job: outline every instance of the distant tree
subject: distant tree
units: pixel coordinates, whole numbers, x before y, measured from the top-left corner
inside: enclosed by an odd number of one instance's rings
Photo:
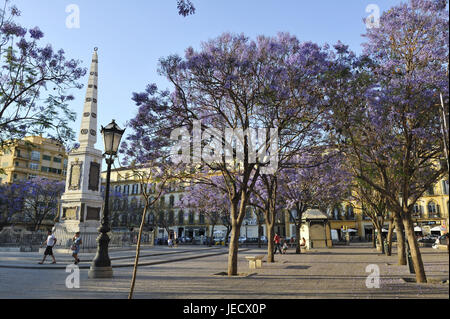
[[[75,120],[76,114],[69,109],[67,102],[75,98],[66,92],[73,88],[82,88],[81,84],[76,82],[86,74],[86,69],[80,67],[81,61],[66,59],[64,50],[55,51],[50,44],[40,47],[40,41],[44,35],[38,26],[28,30],[15,22],[15,18],[21,15],[18,7],[10,5],[10,1],[6,0],[0,11],[0,148],[7,146],[8,142],[15,139],[21,139],[27,135],[39,135],[45,132],[52,138],[56,139],[65,144],[74,139],[74,133],[69,124]]]
[[[211,237],[209,243],[211,244],[214,237],[215,226],[222,222],[227,227],[226,242],[229,234],[228,228],[231,230],[231,224],[229,218],[230,203],[227,194],[222,176],[212,176],[211,179],[214,185],[210,184],[197,183],[185,188],[186,193],[180,201],[181,206],[187,209],[193,208],[206,215],[211,228]]]
[[[23,210],[24,196],[19,187],[13,185],[5,184],[0,184],[0,229],[8,225],[12,225],[16,217]]]
[[[282,170],[279,178],[279,196],[295,225],[296,251],[297,255],[301,253],[301,246],[300,230],[302,223],[303,213],[312,208],[322,208],[325,214],[336,202],[341,202],[348,193],[350,185],[350,175],[345,169],[343,165],[343,158],[337,154],[323,154],[305,153],[294,159],[298,167],[288,168]]]
[[[47,219],[53,219],[57,214],[57,205],[59,200],[65,189],[65,183],[38,177],[34,179],[28,180],[20,181],[11,185],[10,186],[12,193],[20,195],[23,200],[21,214],[23,221],[30,221],[35,231],[38,230],[43,221]],[[13,202],[16,198],[12,198]]]

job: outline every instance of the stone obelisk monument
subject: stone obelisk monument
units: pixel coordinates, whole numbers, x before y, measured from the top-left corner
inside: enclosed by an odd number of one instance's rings
[[[94,148],[97,141],[97,108],[98,62],[97,48],[95,48],[92,59],[89,79],[79,135],[79,148],[71,151],[68,156],[68,166],[65,193],[62,195],[59,214],[59,220],[56,224],[54,230],[60,246],[60,248],[69,248],[71,240],[76,232],[81,232],[82,241],[81,252],[95,252],[97,244],[96,239],[98,236],[98,228],[100,224],[103,201],[101,193],[101,175],[102,151]]]

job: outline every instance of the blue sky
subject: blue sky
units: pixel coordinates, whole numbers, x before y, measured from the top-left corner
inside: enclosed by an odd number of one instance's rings
[[[98,126],[108,124],[113,118],[122,126],[136,114],[136,108],[131,99],[132,92],[142,91],[148,83],[156,83],[163,88],[168,88],[167,82],[156,73],[159,58],[175,53],[182,54],[188,46],[199,47],[200,43],[226,32],[243,33],[253,38],[260,34],[273,35],[280,31],[289,32],[295,35],[302,41],[313,41],[320,44],[328,43],[333,44],[339,40],[349,45],[352,50],[361,52],[360,44],[365,41],[361,34],[365,33],[365,25],[362,20],[371,13],[366,13],[366,7],[371,4],[377,4],[382,12],[402,1],[392,0],[319,0],[314,1],[302,0],[191,0],[196,4],[197,14],[185,18],[177,14],[176,0],[38,0],[12,0],[23,13],[19,20],[27,29],[38,25],[44,33],[43,44],[51,43],[55,49],[63,48],[68,57],[82,60],[88,69],[94,47],[99,47],[99,69]],[[66,20],[69,15],[66,11],[66,7],[71,4],[77,5],[80,11],[80,28],[66,28]],[[78,115],[82,112],[85,89],[72,92],[76,98],[70,106]],[[80,115],[72,126],[78,135],[80,121]],[[86,85],[88,80],[87,75],[81,82]],[[103,148],[100,139],[96,148]]]

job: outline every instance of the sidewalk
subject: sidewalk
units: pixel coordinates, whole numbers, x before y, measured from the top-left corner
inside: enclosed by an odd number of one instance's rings
[[[205,249],[179,254],[184,260],[174,260],[167,254],[147,258],[146,262],[160,262],[139,267],[135,290],[135,298],[179,299],[263,299],[356,298],[361,299],[374,298],[393,299],[416,298],[449,298],[449,286],[439,282],[449,278],[449,258],[447,253],[429,248],[421,248],[427,277],[436,283],[420,284],[404,281],[415,277],[409,273],[408,266],[397,266],[397,255],[385,256],[368,247],[360,246],[346,246],[329,249],[315,249],[304,254],[296,255],[291,248],[286,255],[275,255],[276,263],[263,263],[263,268],[250,270],[244,256],[265,253],[264,249],[251,249],[239,252],[238,263],[238,272],[246,276],[229,277],[217,274],[226,271],[228,255],[226,249],[214,251]],[[80,269],[80,289],[67,289],[65,283],[68,274],[63,269],[22,269],[0,268],[0,298],[113,298],[127,299],[132,273],[132,267],[115,267],[113,279],[88,279],[88,269]],[[380,272],[380,288],[367,288],[366,281],[371,272],[365,272],[368,265],[377,265]],[[161,249],[158,253],[168,251]],[[143,255],[150,252],[146,250]],[[114,257],[127,257],[119,255]]]

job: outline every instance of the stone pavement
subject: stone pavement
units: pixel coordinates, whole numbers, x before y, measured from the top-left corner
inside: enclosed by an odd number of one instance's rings
[[[141,255],[150,255],[141,259],[144,265],[139,268],[135,290],[135,298],[182,299],[249,299],[364,298],[381,298],[385,299],[408,298],[449,298],[449,286],[440,282],[449,278],[449,258],[447,252],[434,250],[430,248],[421,248],[427,275],[434,283],[420,284],[404,281],[415,277],[409,273],[407,266],[397,266],[395,253],[390,257],[382,255],[366,245],[353,245],[328,249],[315,249],[301,255],[292,254],[292,249],[285,255],[276,255],[276,263],[263,263],[263,269],[250,270],[244,256],[263,253],[265,249],[249,248],[242,248],[239,254],[239,271],[243,276],[231,277],[216,275],[227,270],[227,248],[183,247],[175,251],[165,247],[157,247],[143,251]],[[12,253],[0,253],[0,298],[91,298],[126,299],[128,294],[132,272],[133,252],[112,252],[113,264],[119,266],[114,268],[114,279],[88,279],[88,263],[82,265],[80,272],[80,289],[67,289],[65,283],[67,274],[63,265],[54,269],[40,269],[33,264],[39,260],[39,255],[23,255],[27,258],[20,263],[20,256],[11,256]],[[380,288],[366,288],[367,275],[366,267],[371,264],[380,267]],[[32,266],[32,269],[2,267],[14,267],[14,263],[18,266]]]

